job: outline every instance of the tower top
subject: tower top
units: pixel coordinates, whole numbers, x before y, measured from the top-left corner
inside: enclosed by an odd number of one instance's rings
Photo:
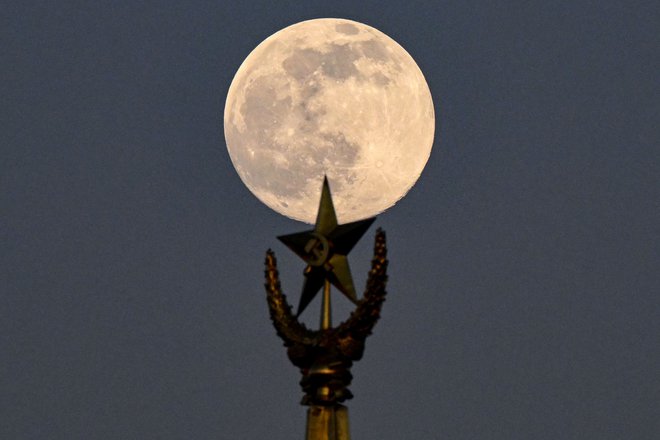
[[[357,299],[348,265],[347,254],[375,219],[370,219],[343,225],[337,225],[328,185],[325,179],[315,230],[278,237],[306,262],[305,281],[297,314],[294,315],[281,288],[275,255],[270,249],[266,256],[266,286],[270,315],[277,332],[287,346],[289,359],[302,373],[301,385],[305,394],[301,403],[308,406],[306,440],[349,440],[348,411],[341,403],[353,397],[348,387],[353,379],[350,370],[352,363],[362,358],[366,340],[380,316],[380,310],[386,294],[387,268],[385,233],[379,229],[376,234],[374,253],[365,291],[361,299]],[[331,324],[330,285],[335,285],[340,291],[358,306],[347,320],[335,327]],[[321,324],[319,330],[311,330],[298,320],[299,315],[318,292],[325,285],[321,317]]]

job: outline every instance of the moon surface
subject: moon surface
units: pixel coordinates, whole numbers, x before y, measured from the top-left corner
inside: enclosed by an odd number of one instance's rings
[[[233,164],[242,180],[252,193],[270,208],[288,217],[308,223],[315,221],[324,175],[328,178],[339,223],[346,223],[373,216],[392,206],[405,195],[418,179],[430,155],[434,134],[435,121],[432,97],[423,75],[413,59],[400,45],[383,33],[365,24],[343,19],[315,19],[294,24],[270,36],[254,49],[239,68],[229,88],[224,115],[224,129],[227,146]]]

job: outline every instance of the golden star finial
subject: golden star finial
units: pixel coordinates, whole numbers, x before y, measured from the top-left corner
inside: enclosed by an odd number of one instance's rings
[[[339,289],[348,299],[357,305],[357,298],[348,262],[347,255],[374,221],[375,217],[342,225],[338,224],[327,178],[325,177],[316,221],[314,230],[277,237],[308,264],[304,273],[306,277],[296,316],[300,315],[317,294],[326,280]]]

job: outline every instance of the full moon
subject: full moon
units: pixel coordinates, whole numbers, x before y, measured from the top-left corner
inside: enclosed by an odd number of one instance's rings
[[[341,19],[315,19],[294,24],[270,36],[253,50],[238,69],[229,89],[224,112],[224,133],[230,157],[241,179],[255,196],[272,209],[288,217],[308,223],[315,222],[324,174],[328,178],[339,223],[346,223],[373,216],[392,206],[405,195],[418,179],[430,155],[434,134],[435,120],[432,98],[423,74],[411,56],[391,38],[374,28],[358,22]]]

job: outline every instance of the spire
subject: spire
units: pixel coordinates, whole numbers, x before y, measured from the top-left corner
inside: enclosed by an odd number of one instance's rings
[[[353,397],[348,387],[352,380],[351,368],[354,362],[362,358],[366,341],[379,317],[380,309],[385,298],[386,271],[387,265],[385,239],[385,233],[379,229],[376,235],[372,265],[368,278],[364,296],[358,301],[348,263],[347,255],[375,219],[371,219],[338,225],[327,179],[324,179],[322,194],[315,230],[277,237],[307,263],[304,286],[297,313],[294,315],[281,289],[274,252],[268,250],[266,257],[266,286],[270,315],[278,335],[283,339],[290,360],[302,373],[301,387],[305,393],[301,403],[309,407],[307,413],[306,440],[350,440],[348,416],[348,410],[342,403]],[[350,317],[336,327],[332,326],[330,297],[332,284],[357,306]],[[298,321],[298,317],[319,291],[323,287],[320,329],[313,331]]]
[[[340,403],[332,406],[313,406],[308,409],[307,416],[307,423],[305,440],[350,440],[348,409]]]

